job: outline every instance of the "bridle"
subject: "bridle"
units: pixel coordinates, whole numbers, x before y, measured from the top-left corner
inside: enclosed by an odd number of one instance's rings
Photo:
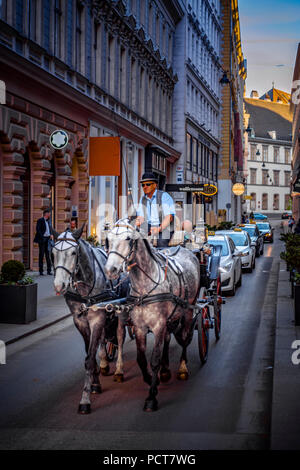
[[[67,238],[67,236],[64,237],[60,238],[59,238],[55,244],[53,248],[54,251],[54,249],[61,252],[69,250],[71,248],[76,249],[76,259],[75,266],[72,272],[69,269],[62,265],[54,266],[54,272],[56,276],[56,273],[57,269],[62,269],[66,271],[70,276],[71,280],[71,284],[74,284],[74,278],[76,273],[78,262],[79,243],[76,239],[72,238]],[[67,243],[68,246],[66,248],[60,247],[62,248],[58,248],[59,243]],[[67,233],[66,231],[65,234]]]

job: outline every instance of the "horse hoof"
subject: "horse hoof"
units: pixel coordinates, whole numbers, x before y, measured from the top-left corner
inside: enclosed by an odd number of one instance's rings
[[[186,372],[178,372],[177,377],[178,380],[183,380],[181,381],[188,380],[188,378],[189,374]]]
[[[147,400],[145,401],[144,410],[146,412],[152,412],[157,411],[158,407],[158,403],[156,399],[152,400]]]
[[[101,375],[105,376],[109,375],[109,365],[104,368],[100,368],[100,371]]]
[[[162,383],[164,383],[168,382],[171,378],[171,372],[169,371],[165,371],[160,373],[160,379]]]
[[[100,384],[92,384],[91,387],[91,393],[94,394],[98,394],[102,393],[102,389]]]
[[[91,412],[91,405],[89,404],[79,404],[78,411],[78,413],[83,415],[87,414],[90,414]]]
[[[114,382],[120,383],[124,382],[124,375],[122,374],[115,374],[114,377]]]

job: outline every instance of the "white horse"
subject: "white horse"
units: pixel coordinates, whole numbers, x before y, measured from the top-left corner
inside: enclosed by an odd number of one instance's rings
[[[182,352],[178,375],[178,379],[187,380],[188,374],[186,350],[192,339],[193,329],[193,310],[191,306],[196,302],[200,286],[200,267],[197,257],[190,251],[181,247],[176,247],[174,255],[164,258],[159,254],[159,250],[153,249],[143,235],[129,223],[128,219],[123,219],[118,222],[108,235],[109,251],[105,271],[109,279],[116,279],[124,267],[129,271],[130,283],[131,287],[129,300],[134,304],[131,314],[131,320],[134,326],[137,349],[137,360],[142,372],[144,381],[150,385],[149,395],[145,402],[144,411],[155,411],[158,405],[156,397],[159,380],[158,375],[160,370],[160,380],[165,381],[170,380],[169,359],[169,352],[170,333],[173,332],[177,341],[182,347]],[[149,329],[154,334],[155,342],[151,358],[152,378],[148,371],[146,355],[146,336]]]
[[[53,251],[55,277],[54,278],[54,285],[57,295],[64,295],[67,304],[73,316],[74,323],[84,340],[86,352],[85,366],[86,372],[84,387],[78,410],[82,414],[88,414],[91,410],[90,393],[101,393],[101,388],[99,374],[108,375],[109,367],[105,346],[107,323],[107,314],[104,308],[98,308],[97,305],[89,307],[91,299],[99,302],[115,294],[117,298],[124,296],[120,289],[115,293],[113,289],[113,285],[107,278],[104,272],[104,265],[107,259],[107,255],[102,249],[94,247],[80,238],[84,227],[73,232],[66,231],[59,235],[53,230],[56,240]],[[118,355],[114,377],[114,381],[123,382],[123,345],[125,337],[125,327],[121,319],[114,318],[112,327],[117,330],[116,334],[118,343]],[[97,365],[96,354],[100,343],[100,372]]]

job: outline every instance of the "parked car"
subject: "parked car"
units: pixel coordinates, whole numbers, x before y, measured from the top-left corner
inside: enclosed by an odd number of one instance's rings
[[[239,228],[241,228],[246,231],[249,235],[251,240],[251,246],[255,247],[256,255],[258,257],[263,254],[264,250],[264,243],[263,236],[259,231],[256,225],[257,224],[240,224]]]
[[[268,242],[273,243],[274,239],[274,228],[272,228],[269,222],[257,222],[256,225],[260,232],[263,236],[264,242]]]
[[[255,268],[255,259],[256,255],[255,248],[251,244],[251,239],[248,232],[244,231],[240,228],[234,228],[233,230],[219,231],[218,230],[217,234],[223,234],[229,236],[233,241],[237,249],[240,253],[241,257],[242,268],[250,272]]]
[[[263,214],[255,212],[254,215],[254,220],[266,220],[267,218],[267,216]]]
[[[281,218],[284,219],[289,219],[290,216],[292,216],[292,211],[285,211],[284,213],[283,211]]]
[[[221,284],[222,292],[226,292],[230,295],[234,296],[236,292],[236,287],[240,286],[242,282],[242,269],[241,258],[240,254],[236,248],[234,243],[232,239],[226,235],[218,235],[218,233],[213,234],[211,233],[208,237],[208,243],[211,245],[219,245],[222,247],[220,265]]]

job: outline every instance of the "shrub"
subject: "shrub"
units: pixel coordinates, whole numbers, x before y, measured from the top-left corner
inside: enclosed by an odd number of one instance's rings
[[[235,224],[231,221],[224,221],[220,223],[217,229],[218,230],[230,230]]]
[[[14,260],[12,260],[5,262],[2,266],[1,270],[1,274],[2,282],[7,283],[14,282],[16,283],[20,281],[24,278],[25,274],[25,268],[24,264],[18,261]]]

